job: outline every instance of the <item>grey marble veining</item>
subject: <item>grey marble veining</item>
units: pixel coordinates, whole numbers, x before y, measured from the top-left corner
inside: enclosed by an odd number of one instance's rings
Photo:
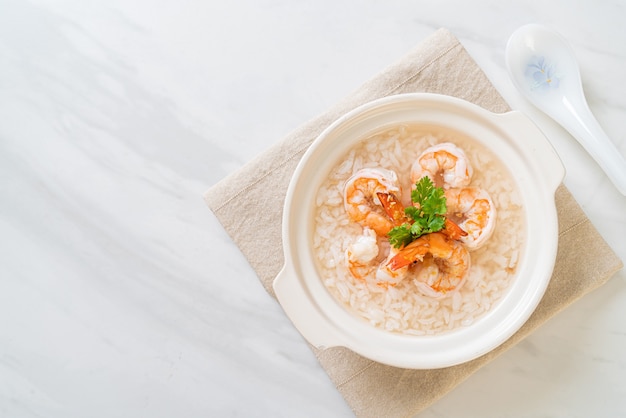
[[[552,1],[415,1],[363,2],[240,0],[231,2],[163,1],[0,0],[0,417],[193,417],[220,416],[349,417],[352,413],[276,302],[264,290],[250,267],[201,199],[204,190],[247,162],[302,123],[315,116],[401,56],[439,27],[446,27],[456,35],[513,108],[526,112],[550,138],[567,168],[566,184],[607,242],[626,261],[626,203],[593,160],[564,130],[523,100],[506,76],[503,52],[509,35],[522,24],[536,22],[552,26],[569,39],[576,52],[591,109],[622,153],[626,155],[623,121],[626,109],[626,33],[623,29],[626,7],[620,0]],[[426,417],[617,417],[626,415],[626,320],[626,274],[621,270],[610,282],[565,310],[527,339],[485,367],[419,416]]]

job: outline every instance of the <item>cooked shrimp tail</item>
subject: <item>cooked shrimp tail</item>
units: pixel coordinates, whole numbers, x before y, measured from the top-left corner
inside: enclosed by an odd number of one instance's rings
[[[387,265],[390,270],[397,270],[407,266],[417,261],[421,261],[428,252],[429,245],[427,237],[429,235],[425,235],[412,242],[401,249],[392,257],[387,261]]]
[[[402,268],[392,269],[389,265],[389,261],[395,257],[399,250],[392,247],[386,260],[381,263],[378,268],[376,272],[376,286],[382,287],[386,289],[390,286],[395,286],[403,280],[406,276],[408,269],[408,265]]]
[[[394,193],[388,193],[378,192],[377,195],[380,201],[383,208],[391,220],[395,227],[403,224],[410,221],[409,220],[405,213],[403,205],[398,198]]]
[[[468,233],[462,229],[459,225],[450,219],[445,217],[444,228],[440,231],[451,239],[455,240],[459,240],[463,237],[468,235]]]

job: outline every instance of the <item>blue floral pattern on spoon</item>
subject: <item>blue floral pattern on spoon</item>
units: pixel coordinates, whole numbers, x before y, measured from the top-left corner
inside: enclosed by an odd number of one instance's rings
[[[527,70],[526,75],[532,80],[531,90],[542,89],[544,90],[552,88],[556,90],[559,86],[560,75],[557,74],[555,66],[546,61],[543,56],[537,57],[538,56],[533,56],[527,66]]]

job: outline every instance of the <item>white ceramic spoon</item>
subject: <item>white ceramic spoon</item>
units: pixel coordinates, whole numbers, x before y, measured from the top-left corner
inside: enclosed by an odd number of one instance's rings
[[[564,38],[557,33],[540,25],[530,24],[521,27],[510,36],[506,49],[506,63],[510,77],[518,90],[532,103],[556,121],[574,136],[599,165],[622,194],[626,196],[626,161],[617,148],[604,132],[589,109],[582,87],[579,69],[572,49]]]

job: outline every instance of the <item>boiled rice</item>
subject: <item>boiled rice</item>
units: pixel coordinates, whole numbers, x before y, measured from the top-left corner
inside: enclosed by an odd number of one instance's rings
[[[374,135],[356,145],[333,168],[317,192],[313,244],[320,274],[326,287],[333,297],[347,309],[372,325],[387,331],[415,335],[435,334],[470,325],[495,306],[511,284],[524,246],[523,210],[515,181],[504,165],[492,152],[473,140],[453,132],[429,127],[403,125]],[[396,171],[400,180],[406,204],[411,184],[408,173],[416,157],[426,148],[440,142],[452,142],[464,150],[475,170],[471,185],[484,188],[490,193],[497,210],[497,223],[492,237],[479,249],[471,252],[471,266],[468,279],[462,288],[443,299],[433,299],[419,293],[412,280],[406,279],[396,286],[385,289],[365,281],[355,279],[346,268],[345,250],[362,232],[362,227],[349,219],[343,205],[343,184],[355,171],[367,167],[380,167]]]

